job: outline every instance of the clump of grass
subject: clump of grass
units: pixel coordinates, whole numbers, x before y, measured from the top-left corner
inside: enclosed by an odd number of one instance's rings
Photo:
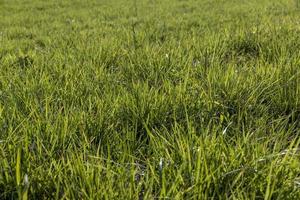
[[[32,65],[33,65],[34,61],[30,56],[26,55],[25,56],[21,56],[17,58],[16,64],[22,68],[26,68]]]
[[[261,53],[261,46],[260,41],[258,41],[256,36],[252,33],[247,33],[244,35],[240,35],[235,38],[229,38],[229,40],[227,46],[225,54],[224,52],[224,57],[223,59],[228,62],[232,62],[231,61],[239,63],[245,63],[249,61],[258,59]]]

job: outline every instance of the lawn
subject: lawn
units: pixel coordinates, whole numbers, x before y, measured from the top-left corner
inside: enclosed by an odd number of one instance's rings
[[[300,0],[294,0],[47,0],[0,0],[0,199],[155,199],[262,199],[266,200],[281,199],[300,199]]]

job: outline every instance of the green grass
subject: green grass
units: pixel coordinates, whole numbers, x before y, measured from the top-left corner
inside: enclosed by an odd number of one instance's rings
[[[72,0],[0,0],[0,199],[211,199],[300,199],[300,22],[300,2],[296,0],[162,0],[92,0],[86,1]]]

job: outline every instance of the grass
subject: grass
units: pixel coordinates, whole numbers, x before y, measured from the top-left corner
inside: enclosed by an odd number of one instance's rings
[[[299,1],[293,0],[203,1],[155,0],[127,1],[123,0],[79,1],[1,0],[0,6],[0,199],[215,199],[300,199],[300,136],[300,46]]]

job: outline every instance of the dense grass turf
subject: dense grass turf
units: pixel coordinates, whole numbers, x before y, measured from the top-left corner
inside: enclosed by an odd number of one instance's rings
[[[300,22],[300,1],[294,0],[141,0],[132,1],[124,0],[48,0],[0,0],[0,199],[154,199],[158,198],[183,199],[300,199],[300,193]]]

